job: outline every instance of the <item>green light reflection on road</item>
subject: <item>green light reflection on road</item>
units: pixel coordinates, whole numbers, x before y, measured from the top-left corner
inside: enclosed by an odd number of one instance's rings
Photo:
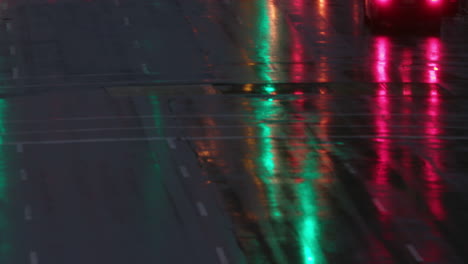
[[[323,176],[320,172],[316,161],[317,157],[312,149],[303,161],[302,167],[301,178],[306,180],[304,183],[296,185],[297,196],[299,200],[299,205],[302,211],[302,216],[297,223],[297,227],[302,249],[303,261],[304,264],[319,264],[326,263],[325,258],[320,247],[319,238],[320,240],[320,228],[317,214],[318,214],[317,202],[318,200],[313,184],[312,186],[313,180]],[[318,144],[314,141],[309,141],[307,146],[312,146]]]
[[[299,204],[303,213],[296,222],[295,228],[297,233],[304,264],[315,264],[324,263],[324,258],[319,247],[319,238],[317,216],[316,199],[313,186],[304,183],[293,187],[298,194]],[[258,37],[256,43],[256,53],[260,62],[259,69],[260,78],[266,84],[261,88],[268,94],[274,94],[276,90],[273,81],[271,67],[271,63],[272,43],[277,42],[277,33],[278,29],[275,25],[278,14],[274,14],[276,8],[271,0],[259,1],[258,28]],[[260,161],[265,169],[265,173],[260,172],[259,176],[265,187],[266,194],[272,219],[281,225],[285,225],[285,219],[280,207],[278,199],[281,195],[282,191],[278,183],[271,180],[275,178],[277,157],[275,155],[275,151],[274,141],[269,137],[273,136],[272,129],[268,124],[262,123],[259,125],[261,138],[260,149]],[[259,102],[255,106],[255,115],[257,120],[265,120],[273,117],[282,111],[282,107],[271,98],[268,100]],[[314,161],[317,157],[306,157],[302,178],[310,180],[319,177],[317,165]],[[277,258],[281,259],[285,256],[276,249],[279,245],[271,245]],[[284,204],[281,206],[288,206]]]
[[[276,166],[275,161],[275,156],[274,143],[271,138],[272,134],[271,128],[266,124],[262,123],[259,125],[261,130],[260,135],[262,139],[260,145],[261,152],[260,157],[261,163],[267,172],[265,173],[260,172],[260,178],[267,188],[269,200],[270,213],[273,218],[277,219],[282,217],[282,213],[277,200],[277,196],[279,196],[279,191],[275,184],[270,183],[275,176],[275,170]],[[257,116],[261,119],[267,117],[262,115]],[[267,101],[262,103],[271,104],[271,102]]]
[[[2,205],[0,213],[0,263],[6,263],[8,259],[8,255],[11,249],[11,245],[8,243],[9,239],[10,231],[10,227],[5,210],[9,203],[8,191],[7,164],[8,164],[6,152],[5,147],[3,144],[5,141],[5,135],[7,130],[5,125],[6,111],[8,106],[6,101],[4,99],[0,99],[0,165],[0,204]]]
[[[271,0],[263,0],[258,2],[259,6],[258,7],[257,37],[255,41],[256,46],[255,50],[258,60],[259,71],[260,79],[268,85],[262,86],[265,92],[270,94],[275,92],[275,87],[270,84],[274,81],[271,76],[271,67],[272,59],[271,61],[272,43],[276,41],[275,37],[275,29],[271,27],[273,27],[275,22],[272,17],[272,13],[275,12],[274,5]]]

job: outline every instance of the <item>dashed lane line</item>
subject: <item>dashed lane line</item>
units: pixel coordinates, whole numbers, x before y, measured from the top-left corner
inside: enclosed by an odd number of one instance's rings
[[[28,180],[27,172],[23,169],[21,169],[20,172],[20,177],[22,181],[24,181]]]
[[[224,251],[222,247],[216,247],[216,251],[218,258],[220,262],[220,264],[227,264],[229,263]]]
[[[14,79],[18,79],[19,77],[19,71],[18,66],[17,68],[16,66],[12,68],[12,78]]]
[[[176,149],[176,146],[174,138],[169,138],[165,141],[167,141],[167,143],[171,149]]]
[[[379,200],[375,198],[373,198],[373,202],[379,211],[383,213],[387,213],[388,212],[387,210]]]
[[[410,253],[417,262],[421,262],[425,261],[423,259],[419,253],[412,244],[407,244],[406,246]]]
[[[26,205],[28,206],[25,206],[24,212],[24,216],[26,221],[31,221],[32,219],[32,211],[30,205]]]
[[[190,175],[186,167],[184,166],[180,166],[179,169],[181,173],[184,178],[189,178],[190,176]]]
[[[197,202],[196,204],[200,215],[203,216],[208,216],[207,210],[206,209],[203,203],[201,202]]]
[[[30,263],[31,264],[39,264],[39,262],[38,255],[36,251],[30,251],[29,255]]]

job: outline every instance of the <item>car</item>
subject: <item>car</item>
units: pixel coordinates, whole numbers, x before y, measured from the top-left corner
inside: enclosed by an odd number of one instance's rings
[[[397,25],[420,24],[424,26],[432,26],[439,27],[443,17],[456,15],[459,9],[459,0],[364,0],[364,12],[365,20],[370,26],[374,30],[390,26]]]

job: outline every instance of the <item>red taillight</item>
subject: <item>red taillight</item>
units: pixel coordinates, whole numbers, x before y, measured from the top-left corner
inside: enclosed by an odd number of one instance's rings
[[[377,3],[382,4],[387,4],[392,0],[377,0]]]

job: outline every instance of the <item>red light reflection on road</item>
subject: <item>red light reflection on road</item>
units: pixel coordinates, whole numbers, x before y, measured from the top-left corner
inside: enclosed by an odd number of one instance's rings
[[[387,85],[381,84],[377,91],[375,111],[376,116],[375,123],[376,132],[377,140],[376,148],[377,156],[377,164],[375,172],[375,176],[374,180],[377,185],[382,185],[384,186],[388,184],[387,174],[389,169],[390,159],[391,154],[389,149],[390,145],[390,141],[387,137],[389,136],[389,125],[390,107],[387,88]]]
[[[441,46],[440,39],[434,37],[432,38],[428,38],[426,46],[426,51],[427,67],[428,69],[426,73],[425,81],[429,83],[438,83],[439,81],[438,75],[439,69],[440,52]]]
[[[411,82],[411,67],[413,63],[412,57],[413,55],[412,50],[408,49],[404,49],[402,53],[402,59],[400,63],[400,73],[402,82],[406,83]]]
[[[329,25],[327,24],[328,18],[328,11],[327,0],[318,0],[318,8],[319,14],[321,18],[318,22],[317,29],[318,27],[319,31],[321,42],[326,43],[330,41],[327,38],[329,34],[328,29],[329,31]],[[319,57],[318,67],[319,71],[318,76],[318,82],[330,82],[329,75],[330,70],[329,67],[329,57],[324,55]]]
[[[375,78],[377,82],[388,82],[389,80],[388,72],[389,56],[389,39],[386,37],[377,37],[375,41],[376,49],[375,59],[376,63],[374,67],[374,72]]]
[[[290,27],[289,31],[291,34],[291,59],[292,63],[291,72],[291,78],[292,82],[300,82],[304,80],[305,74],[305,67],[304,60],[305,62],[304,51],[305,53],[303,44],[301,40],[301,34],[296,30],[292,27]],[[303,17],[305,8],[304,5],[304,0],[295,0],[291,2],[295,14],[299,16]]]
[[[438,87],[437,85],[431,85],[431,89],[429,91],[426,114],[427,121],[425,123],[425,127],[424,131],[427,138],[424,145],[426,148],[425,153],[429,160],[426,160],[423,167],[425,187],[425,194],[431,213],[439,220],[443,220],[445,217],[445,211],[441,200],[443,193],[443,185],[437,170],[443,166],[442,155],[442,141],[437,137],[441,135],[441,124],[440,120],[441,112],[441,102]]]

